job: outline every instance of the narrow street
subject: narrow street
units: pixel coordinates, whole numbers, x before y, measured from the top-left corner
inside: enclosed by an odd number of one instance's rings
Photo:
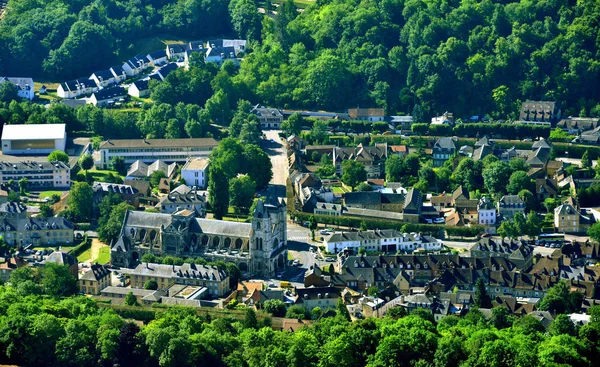
[[[263,148],[270,157],[273,168],[273,177],[270,182],[271,188],[269,194],[275,194],[277,197],[286,198],[286,182],[288,175],[288,170],[287,155],[284,141],[279,136],[279,130],[266,130],[264,132],[266,139],[263,143]]]

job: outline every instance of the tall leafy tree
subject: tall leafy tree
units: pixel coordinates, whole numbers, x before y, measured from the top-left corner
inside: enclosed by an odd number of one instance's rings
[[[222,167],[217,162],[212,162],[209,171],[209,202],[213,211],[213,213],[216,219],[222,219],[224,215],[228,212],[229,198],[229,181]]]

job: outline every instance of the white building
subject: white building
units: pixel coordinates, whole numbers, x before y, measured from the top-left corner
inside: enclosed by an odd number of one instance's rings
[[[110,69],[107,69],[103,70],[97,71],[92,74],[89,79],[94,81],[98,87],[107,87],[112,84],[116,83],[117,81],[114,74],[113,73]]]
[[[477,209],[478,210],[479,224],[487,226],[494,226],[496,223],[497,215],[496,208],[492,201],[489,197],[483,197],[479,202]]]
[[[117,83],[119,83],[127,79],[127,75],[120,64],[115,66],[112,66],[110,69],[111,72],[114,76]]]
[[[440,116],[434,117],[431,120],[431,124],[436,125],[452,125],[454,124],[454,120],[453,115],[454,114],[446,112]]]
[[[347,248],[357,252],[359,248],[363,248],[367,251],[386,252],[406,251],[410,252],[421,249],[424,250],[437,251],[442,249],[443,242],[430,236],[421,235],[420,233],[404,233],[394,230],[376,230],[372,231],[346,232],[336,233],[324,238],[324,244],[328,252],[333,253],[337,253]]]
[[[122,67],[126,74],[131,77],[137,75],[142,72],[146,68],[150,66],[149,61],[147,57],[143,55],[136,55],[124,63]]]
[[[0,161],[0,182],[6,183],[12,180],[16,182],[23,178],[28,178],[28,186],[30,189],[65,188],[69,188],[71,183],[70,180],[70,168],[62,162],[49,162],[45,161],[36,161],[8,162]]]
[[[11,155],[32,154],[43,155],[48,154],[55,150],[65,151],[66,139],[66,135],[65,124],[24,124],[20,125],[4,125],[2,133],[2,153],[6,155]]]
[[[98,88],[96,84],[93,80],[81,78],[82,79],[77,79],[68,81],[61,83],[57,89],[57,95],[61,98],[76,98],[83,95],[90,94],[98,90]]]
[[[167,54],[165,50],[158,50],[147,55],[146,58],[150,61],[151,65],[156,66],[163,64],[167,61]]]
[[[185,180],[185,184],[189,186],[195,186],[202,189],[206,188],[208,178],[207,177],[207,169],[210,161],[206,158],[195,158],[187,161],[185,165],[181,168],[181,177]]]
[[[263,106],[257,105],[251,109],[250,113],[254,114],[258,117],[262,129],[272,128],[275,129],[279,129],[283,120],[283,115],[278,109],[274,108],[267,108]]]
[[[32,78],[12,77],[0,77],[0,84],[4,82],[9,82],[16,86],[18,91],[18,95],[20,98],[24,98],[29,100],[33,100],[35,96],[34,87],[34,83]]]
[[[138,98],[144,98],[150,95],[150,92],[148,84],[149,84],[149,79],[145,79],[147,80],[138,80],[131,83],[128,89],[128,94],[131,96]]]
[[[127,91],[124,87],[118,86],[113,87],[99,90],[93,93],[91,97],[88,99],[87,103],[92,104],[98,107],[102,107],[111,104],[127,95]]]
[[[124,157],[126,164],[131,164],[138,160],[149,163],[158,160],[162,160],[166,162],[178,162],[182,163],[193,157],[202,158],[208,157],[210,153],[217,145],[217,141],[212,138],[187,138],[185,139],[134,139],[108,140],[102,143],[99,148],[100,156],[100,160],[94,163],[100,168],[107,168],[112,157],[119,156]]]

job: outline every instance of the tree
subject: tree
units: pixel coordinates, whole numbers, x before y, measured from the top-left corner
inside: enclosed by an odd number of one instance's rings
[[[133,210],[134,208],[126,202],[120,202],[119,204],[110,207],[110,212],[103,215],[99,220],[98,235],[101,240],[107,243],[111,243],[117,240],[119,236],[125,215],[128,210]]]
[[[372,286],[368,288],[368,296],[374,297],[378,296],[379,291],[378,287],[374,286]]]
[[[69,269],[65,266],[52,263],[46,263],[43,268],[41,285],[44,293],[53,296],[71,296],[77,292],[77,280],[70,274]]]
[[[402,156],[394,154],[388,157],[385,164],[386,176],[387,181],[392,182],[399,182],[403,176],[404,172],[404,160]]]
[[[110,169],[117,172],[120,175],[125,176],[127,172],[127,166],[126,166],[124,157],[120,156],[115,156],[111,158],[110,163]]]
[[[86,153],[81,156],[79,160],[79,164],[83,170],[87,171],[86,172],[94,166],[94,162],[93,157],[89,154]]]
[[[486,288],[485,284],[482,278],[477,279],[475,287],[476,287],[474,299],[475,305],[479,308],[491,308],[491,299],[488,294]]]
[[[531,191],[527,190],[523,190],[519,191],[518,195],[524,202],[526,210],[530,210],[528,211],[534,210],[534,209],[537,205],[537,201],[535,197]]]
[[[563,314],[555,316],[556,317],[550,326],[550,334],[554,336],[560,335],[564,334],[572,336],[576,336],[576,331],[575,326],[568,315]]]
[[[342,162],[342,177],[341,179],[343,183],[349,186],[353,189],[361,182],[366,181],[367,175],[364,164],[358,161],[352,160],[346,160]]]
[[[69,196],[67,200],[68,207],[77,221],[88,221],[92,216],[93,191],[91,186],[86,182],[75,182],[71,188]]]
[[[232,0],[229,6],[231,17],[231,22],[237,34],[240,38],[255,41],[260,39],[261,23],[262,17],[258,11],[256,3],[252,0]]]
[[[209,202],[213,211],[213,213],[216,219],[222,219],[224,215],[228,212],[229,198],[229,181],[222,168],[217,162],[213,162],[209,169]]]
[[[260,123],[254,118],[246,122],[242,127],[239,135],[240,143],[243,145],[247,145],[252,144],[256,145],[260,144],[261,136]]]
[[[125,304],[129,306],[135,306],[138,304],[137,299],[134,295],[133,292],[128,292],[125,298]]]
[[[254,329],[258,328],[258,322],[256,316],[256,312],[251,308],[247,308],[244,323],[244,327],[248,328],[252,328]]]
[[[258,146],[253,144],[243,146],[243,157],[242,168],[239,172],[248,174],[248,175],[255,183],[257,189],[265,188],[269,183],[273,176],[273,169],[271,160],[267,153]]]
[[[23,177],[18,181],[18,185],[20,190],[20,194],[23,195],[25,195],[27,191],[28,182],[28,178],[27,177]]]
[[[285,120],[281,124],[281,128],[286,134],[288,136],[295,134],[297,135],[301,132],[303,123],[303,118],[301,114],[296,112],[292,114]]]
[[[351,320],[349,312],[341,297],[340,297],[337,302],[336,307],[337,315],[340,316],[349,321]]]
[[[524,190],[527,190],[531,192],[535,189],[534,185],[534,181],[530,178],[526,172],[522,171],[515,171],[510,176],[508,185],[506,187],[508,193],[513,194],[517,194]]]
[[[491,325],[500,330],[501,329],[507,328],[511,326],[509,318],[509,313],[507,308],[503,307],[494,307],[492,310],[492,317],[490,320]]]
[[[193,119],[188,119],[184,125],[184,129],[189,138],[200,138],[204,136],[204,132],[202,124],[197,120]]]
[[[326,140],[327,136],[327,123],[323,121],[319,120],[314,121],[314,122],[309,134],[312,140],[317,144],[322,143]]]
[[[150,184],[155,188],[159,186],[162,179],[167,177],[166,173],[165,172],[161,170],[157,170],[152,173],[150,177]]]
[[[573,308],[575,307],[579,308],[581,306],[571,304],[570,292],[566,281],[561,279],[560,281],[550,288],[548,290],[542,299],[539,304],[538,309],[544,311],[548,311],[554,314],[568,313],[573,312]]]
[[[58,150],[54,150],[49,154],[47,158],[48,162],[55,162],[57,161],[62,162],[68,165],[69,163],[69,157],[65,152]]]
[[[600,222],[596,222],[588,229],[587,233],[593,241],[598,242],[596,243],[600,242]]]
[[[366,182],[361,182],[357,187],[356,191],[373,191],[373,189],[371,185],[370,185]]]
[[[229,195],[230,205],[235,207],[239,211],[247,211],[252,203],[256,188],[255,182],[247,175],[244,175],[232,178],[229,182]]]
[[[360,222],[360,230],[363,231],[367,231],[368,229],[367,223],[364,220]]]
[[[40,212],[40,216],[45,218],[49,218],[54,216],[54,214],[52,208],[47,204],[43,204],[39,206]]]
[[[540,219],[535,211],[530,211],[527,217],[526,227],[527,229],[525,233],[530,237],[534,239],[538,236],[540,235],[541,231],[542,224]]]
[[[592,161],[589,155],[589,150],[586,150],[583,154],[581,160],[581,168],[584,169],[591,169],[592,167]]]
[[[151,290],[157,290],[158,288],[158,284],[154,279],[150,279],[144,283],[144,289]]]
[[[9,81],[5,81],[0,83],[0,102],[8,103],[19,98],[18,95],[18,90],[16,86]]]
[[[310,311],[300,305],[293,305],[287,309],[285,317],[287,318],[291,318],[309,320],[311,319],[311,316]]]
[[[483,169],[482,173],[484,181],[484,185],[487,190],[491,193],[501,193],[505,192],[507,187],[506,184],[509,180],[511,174],[509,165],[505,162],[497,161],[490,164],[490,165]]]
[[[270,299],[266,301],[265,301],[263,305],[263,309],[267,312],[271,314],[275,317],[284,317],[286,313],[286,306],[284,302],[280,300],[276,299]]]

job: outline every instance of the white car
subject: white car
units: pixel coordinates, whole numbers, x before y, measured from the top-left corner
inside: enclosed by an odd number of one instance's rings
[[[321,230],[320,233],[320,234],[325,235],[329,235],[330,233],[328,230],[324,229],[325,230]]]
[[[300,264],[299,260],[294,260],[292,264],[294,266],[299,266]]]
[[[445,218],[441,218],[441,217],[439,218],[435,218],[433,222],[436,224],[441,224],[445,223]]]

